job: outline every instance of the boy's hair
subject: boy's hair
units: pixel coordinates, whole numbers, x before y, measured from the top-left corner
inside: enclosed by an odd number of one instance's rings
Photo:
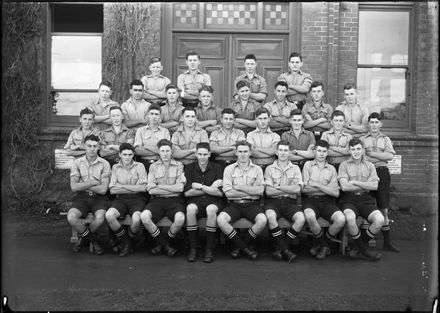
[[[90,109],[86,107],[87,108],[83,108],[80,112],[80,116],[79,114],[80,118],[82,115],[90,114],[93,115],[94,118],[95,114],[94,111],[93,111]]]
[[[194,112],[196,115],[196,111],[195,107],[189,106],[188,107],[184,107],[182,111],[182,116],[184,116],[185,112],[190,111]]]
[[[255,60],[253,61],[257,62],[256,56],[253,54],[248,54],[244,57],[244,61],[249,60]]]
[[[239,90],[244,87],[246,87],[250,88],[250,84],[249,82],[244,80],[241,80],[237,82],[236,85],[237,90]]]
[[[321,140],[316,141],[315,146],[315,148],[319,146],[320,147],[326,148],[328,151],[329,147],[329,143],[325,140],[319,139]]]
[[[235,119],[236,113],[232,108],[225,108],[221,111],[222,117],[225,114],[233,114]]]
[[[161,108],[160,105],[156,104],[151,104],[149,108],[148,107],[148,112],[153,111],[151,110],[156,110],[160,112],[161,112]]]
[[[144,85],[142,81],[138,79],[133,79],[130,83],[130,89],[132,89],[134,85],[135,86],[142,86],[143,89],[144,87]]]
[[[375,119],[374,118],[379,120],[380,122],[382,119],[382,118],[381,114],[377,112],[375,112],[371,113],[368,117],[368,121],[370,121],[371,119]]]
[[[165,90],[166,93],[169,89],[176,89],[178,92],[179,90],[178,86],[172,83],[168,83],[170,84],[166,85]]]
[[[201,142],[196,145],[196,150],[201,149],[199,148],[207,149],[209,153],[211,151],[210,146],[208,142]]]
[[[292,52],[289,57],[289,62],[290,60],[290,59],[294,57],[298,57],[302,63],[302,55],[300,53],[296,52]]]
[[[346,90],[355,89],[356,91],[356,87],[354,83],[346,83],[343,87],[344,92]]]
[[[172,150],[172,142],[170,140],[166,139],[162,139],[158,141],[157,146],[159,150],[162,146],[169,146]]]
[[[302,111],[298,109],[295,109],[290,112],[290,117],[293,117],[295,115],[301,115],[302,117]]]
[[[150,65],[157,62],[161,62],[161,58],[159,57],[152,57],[149,62],[149,66]]]
[[[260,108],[256,110],[258,111],[255,112],[255,116],[256,118],[260,115],[266,113],[267,113],[269,117],[271,116],[270,112],[267,108],[263,107]]]
[[[320,81],[313,81],[311,85],[310,90],[313,88],[321,86],[322,88],[322,90],[324,90],[324,86],[322,82]]]
[[[185,58],[187,61],[189,56],[194,56],[194,55],[198,57],[199,61],[200,60],[200,56],[197,52],[193,50],[194,51],[191,51],[187,53],[186,53]]]
[[[95,135],[91,134],[87,136],[86,136],[84,140],[84,142],[90,141],[94,141],[99,143],[100,141],[99,137]]]
[[[113,105],[115,106],[111,106],[109,109],[109,115],[112,110],[117,110],[121,111],[122,114],[122,108],[119,106]]]
[[[135,148],[129,143],[122,143],[119,147],[119,152],[122,152],[124,150],[131,150],[134,154],[135,152]]]
[[[290,145],[288,141],[284,140],[280,140],[277,144],[277,150],[279,146],[284,145],[289,147],[289,151],[290,149]]]
[[[356,145],[361,144],[362,147],[364,147],[363,143],[362,142],[359,138],[352,138],[349,142],[349,147],[352,147]]]
[[[214,93],[214,91],[213,87],[212,87],[208,85],[204,85],[199,89],[199,93],[203,92],[201,91],[206,91],[212,94]]]
[[[112,88],[112,84],[108,81],[102,81],[99,85],[98,89],[103,85],[109,87],[111,90]]]
[[[333,111],[331,115],[331,119],[333,119],[335,117],[340,116],[344,117],[344,121],[345,119],[345,115],[343,111],[339,110],[334,110],[336,111]]]
[[[279,86],[283,86],[287,88],[285,89],[288,89],[288,85],[287,82],[283,81],[277,81],[274,86],[274,90],[275,89]]]
[[[251,148],[252,150],[252,146],[251,143],[248,142],[244,140],[239,140],[241,141],[237,141],[235,145],[236,149],[237,148],[240,146],[248,146],[250,150]]]

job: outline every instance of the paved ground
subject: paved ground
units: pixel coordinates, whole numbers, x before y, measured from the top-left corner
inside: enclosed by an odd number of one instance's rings
[[[431,298],[438,294],[438,248],[436,240],[413,241],[395,241],[402,249],[402,253],[383,252],[383,259],[378,262],[370,262],[359,260],[350,260],[336,252],[323,262],[309,257],[306,250],[299,248],[297,261],[293,264],[273,261],[268,253],[261,253],[258,261],[253,262],[246,259],[232,260],[227,256],[225,248],[217,248],[216,253],[216,261],[210,265],[200,261],[193,263],[187,263],[182,253],[173,260],[165,256],[153,257],[146,251],[140,251],[125,258],[121,258],[109,252],[99,257],[85,251],[78,254],[72,253],[70,246],[65,237],[28,237],[2,239],[2,293],[8,296],[11,310],[37,310],[72,309],[79,299],[53,299],[54,307],[33,307],[37,302],[35,296],[56,290],[60,291],[67,290],[130,290],[147,293],[152,291],[173,289],[177,291],[191,290],[206,296],[228,292],[239,296],[251,292],[259,294],[271,293],[284,293],[293,297],[301,297],[312,293],[321,296],[341,296],[348,301],[356,300],[353,304],[353,309],[362,310],[362,297],[370,298],[376,295],[389,296],[390,301],[388,306],[379,306],[377,310],[431,310]],[[311,309],[318,309],[323,307],[311,305]],[[346,304],[339,309],[346,309],[351,303]],[[290,308],[298,311],[305,308]]]

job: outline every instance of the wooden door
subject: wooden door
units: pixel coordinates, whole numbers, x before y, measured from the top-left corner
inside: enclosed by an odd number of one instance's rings
[[[197,51],[201,57],[201,63],[200,70],[210,75],[214,90],[215,104],[223,108],[232,100],[232,95],[234,91],[234,79],[244,71],[244,59],[245,55],[252,53],[256,55],[258,64],[257,69],[257,73],[266,79],[268,87],[268,96],[266,100],[273,100],[273,87],[279,74],[286,70],[287,66],[288,50],[288,34],[247,34],[243,33],[239,34],[229,33],[173,33],[173,61],[172,72],[173,82],[177,83],[177,76],[186,69],[185,54],[192,50]]]
[[[185,57],[186,53],[195,50],[201,57],[201,64],[199,68],[201,71],[211,76],[211,81],[214,92],[214,103],[218,106],[225,107],[225,101],[228,96],[228,77],[230,76],[229,63],[229,36],[225,34],[175,33],[173,36],[173,60],[172,72],[173,82],[177,83],[177,76],[187,69]]]

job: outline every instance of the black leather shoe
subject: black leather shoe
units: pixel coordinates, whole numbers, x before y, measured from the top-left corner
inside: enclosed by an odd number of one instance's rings
[[[281,250],[274,250],[276,251],[272,252],[272,256],[274,259],[279,261],[282,260],[282,255]]]
[[[177,251],[176,249],[172,247],[168,244],[164,246],[164,250],[170,258],[171,257],[172,257],[176,255]]]
[[[192,248],[191,248],[189,253],[187,257],[187,261],[190,262],[194,262],[196,261],[197,251],[196,249]]]
[[[287,249],[283,251],[284,256],[285,255],[288,262],[288,263],[292,263],[296,258],[296,254],[295,254],[289,250]]]
[[[368,250],[366,250],[363,254],[361,250],[360,253],[360,255],[364,258],[369,261],[378,261],[381,257],[382,255],[380,253]]]
[[[162,252],[162,246],[160,245],[155,246],[152,250],[151,248],[151,253],[156,256],[161,254]]]
[[[73,252],[78,253],[80,252],[82,247],[85,245],[85,241],[86,241],[83,237],[79,237],[76,243],[75,242],[72,248]]]
[[[330,248],[327,246],[322,246],[321,248],[315,257],[317,259],[321,260],[325,259],[325,257],[331,253]]]
[[[118,244],[116,240],[111,235],[109,239],[109,244],[111,247],[113,252],[117,254],[120,252],[120,249]]]
[[[120,257],[124,257],[126,256],[131,252],[130,245],[131,244],[125,243],[124,243],[122,248],[120,252],[119,251],[119,255]]]
[[[320,250],[322,248],[318,245],[316,245],[314,246],[309,249],[309,253],[313,256],[316,256]]]
[[[355,259],[359,258],[360,252],[358,248],[356,246],[355,248],[351,249],[348,254],[350,259]]]
[[[398,252],[396,253],[400,252],[400,248],[399,248],[392,243],[391,242],[387,243],[384,242],[383,244],[383,248],[381,249],[393,252]]]
[[[102,255],[104,252],[104,248],[102,248],[102,246],[97,242],[99,241],[96,241],[92,243],[94,252],[98,255]]]
[[[209,263],[213,262],[214,258],[213,253],[211,249],[206,249],[205,254],[204,261],[205,263]]]
[[[258,255],[257,252],[248,248],[244,248],[243,251],[247,256],[248,258],[252,260],[256,260]]]
[[[230,254],[233,259],[238,259],[240,256],[240,249],[238,248],[234,248],[236,249],[232,250]]]

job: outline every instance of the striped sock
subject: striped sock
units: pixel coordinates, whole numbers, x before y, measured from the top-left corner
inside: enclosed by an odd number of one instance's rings
[[[233,242],[234,245],[238,248],[242,249],[246,248],[246,245],[240,237],[235,229],[233,229],[226,237]]]
[[[270,230],[270,232],[272,236],[275,240],[279,247],[280,247],[281,251],[285,251],[283,250],[287,249],[287,245],[282,235],[283,235],[283,233],[279,226],[278,226],[273,229]]]

